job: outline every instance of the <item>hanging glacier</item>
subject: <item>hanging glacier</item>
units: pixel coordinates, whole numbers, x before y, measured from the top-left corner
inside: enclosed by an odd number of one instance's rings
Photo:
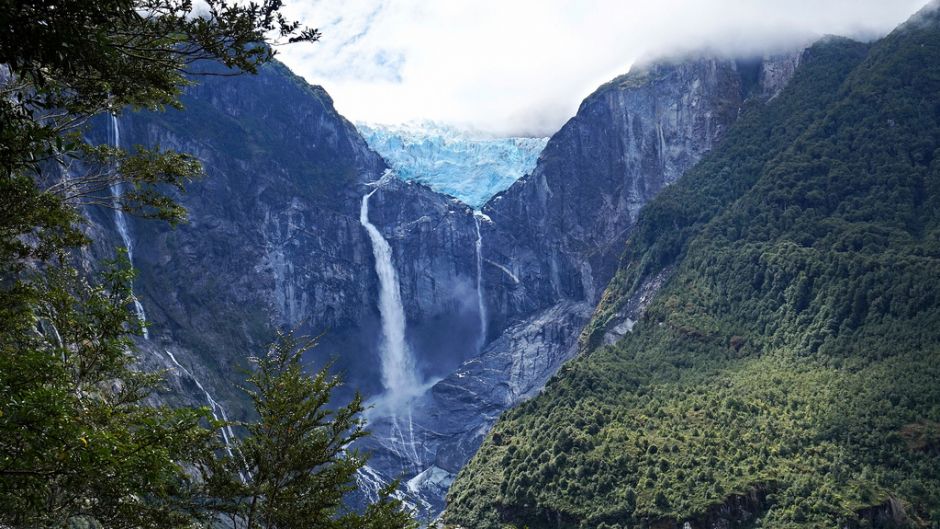
[[[430,122],[395,125],[356,124],[358,129],[370,147],[384,158],[400,178],[425,184],[434,190],[457,198],[477,210],[494,195],[508,188],[514,182],[532,170],[548,138],[518,137],[496,138]]]

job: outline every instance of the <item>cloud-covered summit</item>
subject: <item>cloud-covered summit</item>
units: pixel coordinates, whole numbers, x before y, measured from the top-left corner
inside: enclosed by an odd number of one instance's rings
[[[322,30],[324,39],[318,44],[283,47],[280,58],[311,83],[323,85],[332,95],[340,111],[353,120],[388,123],[429,120],[478,129],[501,135],[547,135],[558,129],[575,111],[582,98],[600,84],[626,71],[638,58],[704,47],[722,52],[748,54],[792,46],[827,33],[865,39],[883,35],[926,4],[925,0],[606,0],[455,0],[429,2],[425,0],[290,0],[288,14]]]

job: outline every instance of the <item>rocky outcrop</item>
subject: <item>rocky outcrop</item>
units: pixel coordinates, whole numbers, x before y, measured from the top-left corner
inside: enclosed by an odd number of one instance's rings
[[[490,306],[494,328],[565,298],[594,302],[610,278],[628,232],[642,206],[666,186],[674,182],[717,143],[742,110],[748,98],[772,97],[789,76],[796,61],[779,59],[767,63],[703,58],[652,63],[605,84],[583,102],[576,116],[551,138],[534,172],[491,200],[483,209],[498,229],[489,240],[487,258],[503,264],[511,263],[523,272],[519,288],[497,293]],[[752,82],[755,68],[760,72],[760,81]]]
[[[622,308],[612,317],[613,321],[607,328],[603,338],[603,344],[608,345],[616,343],[632,330],[634,325],[643,317],[649,304],[658,290],[662,287],[671,275],[673,270],[670,266],[644,281],[633,295],[624,303]]]
[[[555,373],[558,367],[576,353],[578,333],[593,312],[593,306],[583,302],[563,301],[507,328],[476,357],[464,363],[454,372],[432,386],[430,390],[413,402],[407,411],[394,417],[379,417],[368,425],[372,434],[362,445],[373,454],[368,465],[387,482],[403,475],[411,501],[426,514],[435,515],[443,509],[447,488],[439,486],[441,482],[449,483],[475,452],[501,413],[515,404],[536,394]],[[431,482],[425,476],[435,476]]]
[[[892,497],[880,504],[871,506],[860,510],[856,513],[857,519],[848,521],[844,524],[843,529],[858,529],[864,527],[868,527],[880,529],[889,529],[916,526],[913,520],[909,517],[904,505],[899,499]]]
[[[760,62],[759,80],[760,98],[768,101],[776,97],[787,85],[801,63],[803,58],[803,52],[797,53],[788,53],[769,55],[763,58]]]
[[[384,161],[367,146],[354,127],[337,113],[324,90],[310,86],[276,63],[251,76],[202,79],[184,95],[185,112],[125,114],[118,119],[125,148],[137,144],[171,148],[196,155],[208,174],[178,197],[189,213],[189,221],[173,229],[161,223],[127,218],[135,249],[134,264],[140,273],[134,288],[150,322],[149,340],[139,340],[146,361],[172,370],[170,402],[182,395],[195,404],[205,404],[205,396],[190,379],[198,378],[208,391],[240,417],[246,412],[237,384],[250,355],[259,353],[279,326],[323,337],[308,359],[314,367],[331,360],[347,376],[349,395],[354,387],[368,395],[381,391],[377,353],[380,331],[373,252],[359,218],[362,195],[371,191],[386,169]],[[475,225],[470,208],[420,185],[385,178],[371,201],[372,219],[390,243],[401,277],[401,287],[416,352],[427,377],[442,377],[477,352]],[[110,212],[91,211],[89,231],[95,235],[91,258],[109,257],[121,243]],[[172,352],[192,378],[170,362],[166,351]],[[452,338],[458,346],[442,347]]]
[[[766,510],[768,505],[766,488],[756,488],[745,494],[731,495],[722,503],[713,507],[706,512],[689,520],[685,520],[681,524],[665,522],[657,527],[664,529],[671,527],[686,529],[725,529],[744,528],[753,526],[756,519]]]
[[[381,395],[379,289],[372,246],[360,218],[362,197],[369,192],[369,219],[391,248],[407,324],[407,338],[421,377],[432,389],[394,414],[371,414],[369,427],[375,434],[362,445],[375,453],[361,479],[372,486],[404,477],[403,495],[428,514],[439,512],[450,480],[476,450],[499,413],[537,393],[562,364],[577,353],[577,340],[615,268],[625,240],[643,205],[679,177],[719,141],[748,101],[774,97],[799,61],[786,57],[748,62],[708,58],[662,62],[642,67],[599,88],[547,145],[533,171],[487,203],[477,219],[468,206],[419,184],[383,177],[387,166],[335,110],[328,95],[275,64],[255,76],[204,79],[185,95],[186,112],[128,114],[119,118],[126,144],[161,145],[197,155],[209,175],[179,198],[190,213],[190,222],[173,230],[158,223],[129,220],[139,277],[134,287],[152,325],[149,340],[140,340],[151,362],[173,369],[172,385],[192,402],[204,405],[210,394],[239,418],[247,413],[236,387],[240,370],[280,326],[323,336],[308,358],[314,368],[331,360],[352,387],[369,396]],[[94,253],[107,256],[120,243],[109,215],[92,212],[93,230],[100,232]],[[626,332],[665,277],[650,284],[612,332]]]
[[[500,413],[537,393],[557,370],[577,353],[577,339],[618,263],[624,242],[643,205],[680,177],[719,141],[748,102],[770,99],[783,87],[798,63],[797,54],[752,61],[740,61],[705,58],[650,64],[602,86],[582,104],[576,116],[550,139],[533,172],[490,200],[482,209],[489,221],[482,224],[484,297],[487,309],[488,344],[479,357],[467,362],[414,404],[409,423],[424,451],[407,464],[394,465],[384,444],[395,445],[394,435],[376,435],[372,448],[381,455],[375,465],[386,468],[433,468],[453,474],[471,457]],[[620,315],[621,322],[608,333],[609,342],[628,332],[669,274],[663,274],[650,281]],[[420,492],[421,499],[436,508],[441,504],[432,491]],[[396,429],[373,425],[381,433]]]

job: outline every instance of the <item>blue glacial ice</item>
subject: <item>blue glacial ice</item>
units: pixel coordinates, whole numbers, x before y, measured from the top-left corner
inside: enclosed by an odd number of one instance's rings
[[[453,196],[474,208],[479,208],[495,194],[506,189],[515,181],[532,170],[548,139],[522,137],[496,138],[464,131],[451,127],[428,122],[397,125],[379,125],[359,123],[357,127],[371,148],[381,155],[400,178],[420,182],[439,192]]]

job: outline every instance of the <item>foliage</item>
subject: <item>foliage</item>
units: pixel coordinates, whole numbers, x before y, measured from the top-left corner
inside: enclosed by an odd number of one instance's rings
[[[129,312],[131,272],[123,268],[107,268],[98,279],[84,280],[73,267],[75,249],[85,242],[78,206],[101,205],[168,220],[180,219],[183,211],[161,191],[161,185],[180,187],[200,170],[192,157],[159,149],[126,150],[87,143],[82,128],[92,116],[104,111],[117,112],[126,105],[151,108],[174,105],[189,67],[213,59],[230,67],[251,70],[270,59],[273,51],[261,44],[269,31],[276,30],[287,39],[315,40],[317,34],[282,19],[278,0],[246,5],[210,0],[198,17],[191,1],[147,0],[109,0],[94,2],[44,0],[7,3],[0,12],[0,169],[0,439],[0,525],[41,527],[90,522],[111,526],[170,527],[188,525],[198,513],[188,505],[192,484],[180,465],[212,446],[212,433],[199,425],[205,410],[174,410],[147,406],[145,400],[160,377],[135,371],[131,334],[140,331],[136,318]],[[124,184],[126,202],[114,204],[108,199],[109,186]]]
[[[723,517],[750,527],[858,527],[870,525],[927,525],[940,523],[940,461],[936,456],[936,426],[940,420],[940,282],[940,15],[929,11],[870,47],[834,39],[811,47],[793,81],[778,98],[744,116],[717,149],[645,209],[584,343],[590,354],[569,363],[540,396],[505,415],[451,489],[446,521],[472,527],[638,527],[690,520],[695,527]],[[614,346],[598,346],[618,309],[646,279],[666,270],[672,274],[631,333]]]
[[[302,355],[313,343],[308,343],[299,347],[293,335],[282,335],[265,357],[254,359],[258,367],[248,379],[252,389],[247,390],[259,416],[258,421],[246,425],[247,436],[237,439],[225,459],[209,459],[202,473],[208,476],[208,492],[214,503],[213,509],[230,517],[232,524],[250,529],[261,528],[407,528],[415,525],[399,501],[388,498],[398,484],[390,485],[378,502],[371,504],[363,514],[342,511],[345,494],[355,490],[355,472],[365,464],[365,458],[347,447],[365,434],[359,416],[364,409],[358,395],[348,405],[332,410],[327,408],[332,392],[341,382],[324,368],[313,376],[306,374],[301,362]]]
[[[190,504],[195,488],[179,462],[204,457],[200,450],[211,448],[214,432],[199,425],[209,419],[207,410],[171,409],[144,405],[159,376],[134,370],[127,309],[132,273],[125,264],[108,268],[101,284],[89,284],[70,269],[54,267],[31,283],[19,283],[14,290],[3,292],[0,316],[0,524],[15,527],[60,527],[90,519],[106,526],[175,527],[188,524],[195,512]]]
[[[89,118],[107,112],[116,114],[126,107],[157,109],[178,105],[178,96],[192,75],[233,75],[241,71],[253,72],[273,57],[273,49],[264,43],[269,33],[289,42],[318,40],[320,33],[283,19],[281,0],[245,4],[208,0],[198,9],[191,0],[107,0],[92,2],[33,0],[4,5],[0,21],[0,124],[0,210],[16,212],[0,218],[0,245],[15,246],[17,253],[42,258],[42,247],[67,236],[71,244],[80,236],[73,227],[77,219],[71,206],[101,203],[100,192],[120,183],[129,191],[121,208],[168,220],[179,220],[185,213],[159,191],[163,184],[179,188],[201,173],[193,157],[156,148],[128,152],[116,146],[94,146],[82,135]],[[218,61],[231,70],[210,69]]]
[[[256,71],[274,57],[274,44],[318,40],[319,34],[281,16],[282,0],[247,2],[172,0],[30,0],[4,3],[0,12],[0,264],[0,527],[148,527],[165,529],[215,524],[218,513],[243,514],[226,481],[244,453],[254,465],[249,489],[237,489],[238,494],[252,494],[258,509],[237,525],[276,527],[296,526],[296,514],[336,524],[345,519],[362,527],[407,527],[409,518],[387,497],[363,514],[331,518],[362,458],[343,452],[345,442],[363,434],[356,415],[362,410],[358,401],[334,413],[321,408],[338,382],[322,374],[311,380],[301,373],[297,355],[275,355],[262,360],[253,378],[261,421],[246,426],[250,434],[236,460],[221,443],[218,430],[232,427],[211,419],[209,410],[157,406],[151,398],[162,374],[141,371],[133,339],[142,329],[133,312],[132,273],[125,257],[91,274],[76,270],[86,239],[82,231],[82,207],[97,206],[175,222],[186,214],[170,195],[202,172],[195,157],[155,147],[122,149],[116,140],[102,146],[90,142],[87,125],[95,115],[120,113],[123,108],[158,110],[179,105],[181,90],[201,75],[227,75]],[[118,202],[110,194],[114,185],[125,190]]]

